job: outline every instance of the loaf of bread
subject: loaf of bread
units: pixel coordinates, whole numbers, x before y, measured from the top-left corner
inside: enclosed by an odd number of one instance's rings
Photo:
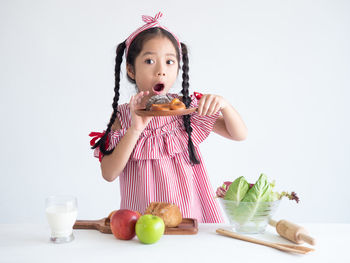
[[[152,202],[147,208],[145,214],[150,214],[161,217],[163,220],[166,227],[175,227],[179,225],[182,221],[182,215],[180,210],[179,207],[174,204],[167,203],[161,202]]]

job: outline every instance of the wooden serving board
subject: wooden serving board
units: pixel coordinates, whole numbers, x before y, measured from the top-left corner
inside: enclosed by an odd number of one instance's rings
[[[183,218],[182,222],[176,227],[166,227],[165,230],[164,234],[169,235],[189,235],[196,234],[198,231],[198,222],[196,219],[188,218]],[[102,233],[108,234],[112,234],[112,232],[110,226],[109,218],[103,218],[99,220],[77,220],[72,228],[77,229],[95,229],[101,232]]]
[[[176,227],[166,227],[165,229],[165,233],[163,234],[170,235],[188,235],[197,234],[198,230],[198,223],[197,219],[189,218],[183,218],[182,222]]]
[[[157,111],[148,111],[144,109],[137,110],[135,111],[137,115],[142,116],[167,116],[184,115],[191,114],[197,110],[197,108],[191,108],[187,109],[177,110]]]

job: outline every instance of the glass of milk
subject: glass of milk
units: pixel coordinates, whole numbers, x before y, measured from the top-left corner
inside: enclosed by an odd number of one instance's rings
[[[77,201],[76,197],[67,195],[57,195],[46,198],[46,215],[51,231],[51,235],[50,240],[55,243],[65,243],[70,242],[74,239],[73,230],[73,226],[77,218]]]

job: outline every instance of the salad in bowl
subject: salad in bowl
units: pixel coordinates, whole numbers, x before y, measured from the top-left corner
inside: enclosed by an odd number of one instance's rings
[[[250,234],[257,233],[263,233],[270,219],[278,207],[280,201],[284,196],[291,200],[295,200],[298,204],[299,198],[295,192],[287,193],[289,192],[280,192],[274,191],[275,182],[269,182],[267,177],[265,174],[261,174],[258,180],[253,184],[249,183],[243,176],[239,177],[232,182],[227,181],[221,186],[217,188],[216,195],[225,211],[230,223],[234,227],[237,232]]]

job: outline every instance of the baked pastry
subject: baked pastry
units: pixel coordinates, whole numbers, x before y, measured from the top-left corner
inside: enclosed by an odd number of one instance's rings
[[[146,110],[149,111],[161,111],[178,110],[182,110],[187,109],[185,105],[182,101],[177,98],[173,98],[169,95],[155,95],[150,98],[146,105]]]
[[[186,107],[184,103],[177,98],[174,98],[170,103],[170,108],[171,110],[175,110],[186,109]]]
[[[186,108],[185,104],[178,99],[176,98],[174,98],[170,103],[162,104],[152,104],[150,108],[150,111],[161,111],[178,110],[182,110],[186,109]]]
[[[161,202],[152,202],[147,208],[145,214],[150,214],[161,217],[163,220],[166,227],[175,227],[179,225],[182,221],[182,215],[180,210],[179,207],[174,204]]]
[[[170,108],[170,104],[152,104],[150,110],[151,111],[167,111],[171,110]]]
[[[174,98],[169,95],[155,95],[150,98],[146,105],[146,109],[147,111],[151,110],[152,103],[153,104],[169,104],[172,100]]]

